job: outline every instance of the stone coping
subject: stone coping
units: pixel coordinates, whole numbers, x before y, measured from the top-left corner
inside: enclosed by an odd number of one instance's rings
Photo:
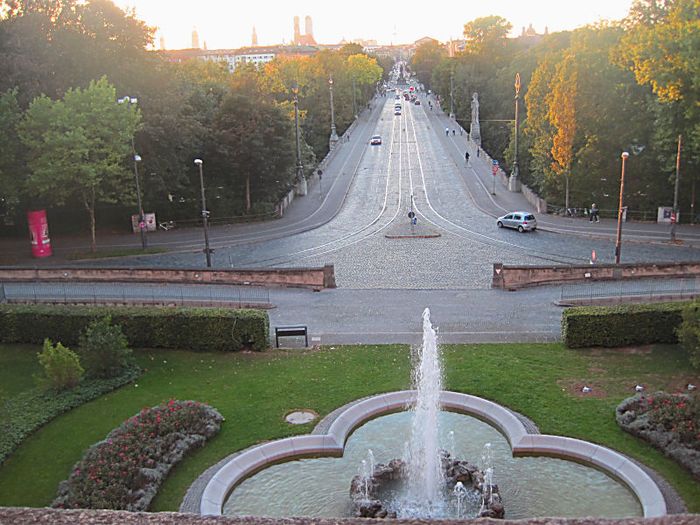
[[[659,517],[667,514],[667,508],[661,491],[648,474],[628,458],[608,448],[588,442],[572,438],[542,434],[530,434],[523,423],[512,412],[493,402],[471,395],[447,391],[443,391],[439,397],[443,409],[473,416],[483,420],[495,427],[506,437],[515,456],[551,456],[574,461],[597,468],[626,484],[636,496],[642,507],[644,517]],[[337,415],[324,434],[311,434],[278,440],[247,449],[224,464],[211,478],[204,489],[200,502],[199,514],[220,516],[226,499],[235,486],[247,477],[271,464],[307,456],[342,456],[346,442],[353,430],[369,420],[385,414],[406,409],[416,402],[416,391],[397,391],[370,397],[353,404]]]

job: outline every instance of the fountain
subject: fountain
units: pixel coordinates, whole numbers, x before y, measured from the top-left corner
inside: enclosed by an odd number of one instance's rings
[[[424,519],[458,517],[463,514],[463,502],[470,492],[479,495],[480,504],[477,511],[470,516],[504,518],[504,510],[497,486],[493,483],[490,444],[485,447],[484,460],[485,472],[465,461],[452,459],[450,452],[440,448],[439,428],[440,396],[442,389],[442,374],[436,333],[430,321],[430,311],[426,308],[423,313],[423,342],[413,372],[413,385],[417,393],[415,406],[412,411],[411,433],[403,459],[393,459],[386,464],[375,464],[372,451],[367,452],[373,466],[367,469],[367,461],[362,461],[361,473],[351,480],[350,496],[354,504],[355,517],[386,518],[420,518]],[[449,433],[451,450],[454,450],[454,431]]]
[[[391,392],[351,403],[319,425],[324,430],[305,436],[299,436],[263,444],[231,457],[207,484],[199,506],[203,514],[249,515],[276,517],[302,516],[331,518],[355,516],[430,519],[504,516],[502,498],[508,506],[508,519],[548,516],[577,517],[589,516],[616,517],[664,515],[666,507],[658,489],[644,472],[608,448],[567,438],[529,433],[515,414],[492,402],[466,394],[442,391],[442,378],[436,332],[430,322],[430,311],[423,312],[423,343],[414,358],[413,391]],[[582,460],[581,449],[596,461],[585,461],[589,466],[553,457],[519,457],[515,456],[552,456]],[[619,464],[624,466],[625,484],[617,481]],[[479,466],[462,460],[458,457],[479,458]],[[401,435],[411,436],[407,441],[396,439]],[[347,482],[352,478],[349,498]]]

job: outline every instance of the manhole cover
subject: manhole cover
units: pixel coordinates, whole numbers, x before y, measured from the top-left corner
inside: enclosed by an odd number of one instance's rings
[[[311,410],[298,410],[288,413],[285,417],[285,419],[288,423],[298,425],[309,423],[318,417],[318,414]]]

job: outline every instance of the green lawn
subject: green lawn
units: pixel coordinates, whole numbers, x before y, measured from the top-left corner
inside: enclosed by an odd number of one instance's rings
[[[313,424],[294,428],[283,422],[283,415],[294,408],[311,408],[323,416],[343,404],[363,396],[410,387],[410,356],[406,346],[381,346],[325,347],[319,351],[271,351],[260,354],[211,354],[165,351],[139,351],[138,359],[146,371],[136,384],[120,389],[54,420],[26,441],[0,469],[0,506],[45,506],[53,499],[58,482],[64,479],[85,448],[104,437],[115,426],[145,406],[153,406],[168,398],[193,399],[212,404],[227,418],[219,435],[179,465],[167,480],[153,506],[153,510],[176,510],[189,484],[210,465],[234,451],[262,441],[310,431]],[[536,422],[542,432],[577,437],[601,443],[639,459],[663,474],[683,496],[692,512],[700,512],[700,485],[678,466],[641,441],[619,430],[614,420],[614,407],[625,397],[632,394],[636,383],[643,383],[651,389],[675,390],[687,382],[700,382],[677,347],[665,346],[638,352],[568,350],[558,344],[521,345],[460,345],[443,347],[446,388],[492,399],[524,414]],[[30,378],[38,347],[0,345],[0,383],[10,379],[11,393],[32,384]],[[592,384],[596,397],[580,395],[581,384]]]

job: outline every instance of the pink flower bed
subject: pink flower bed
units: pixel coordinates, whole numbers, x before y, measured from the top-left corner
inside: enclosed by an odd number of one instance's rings
[[[646,440],[688,469],[695,478],[700,480],[700,397],[696,394],[670,394],[663,392],[657,392],[652,395],[637,395],[623,401],[616,409],[616,420],[623,429]]]
[[[156,407],[143,409],[140,413],[130,418],[109,434],[106,439],[90,447],[81,460],[75,465],[69,478],[60,484],[57,498],[53,502],[53,507],[66,508],[118,509],[133,511],[146,510],[169,471],[176,464],[192,449],[203,445],[205,441],[219,431],[223,418],[220,413],[208,405],[193,401],[181,401],[171,400]]]

